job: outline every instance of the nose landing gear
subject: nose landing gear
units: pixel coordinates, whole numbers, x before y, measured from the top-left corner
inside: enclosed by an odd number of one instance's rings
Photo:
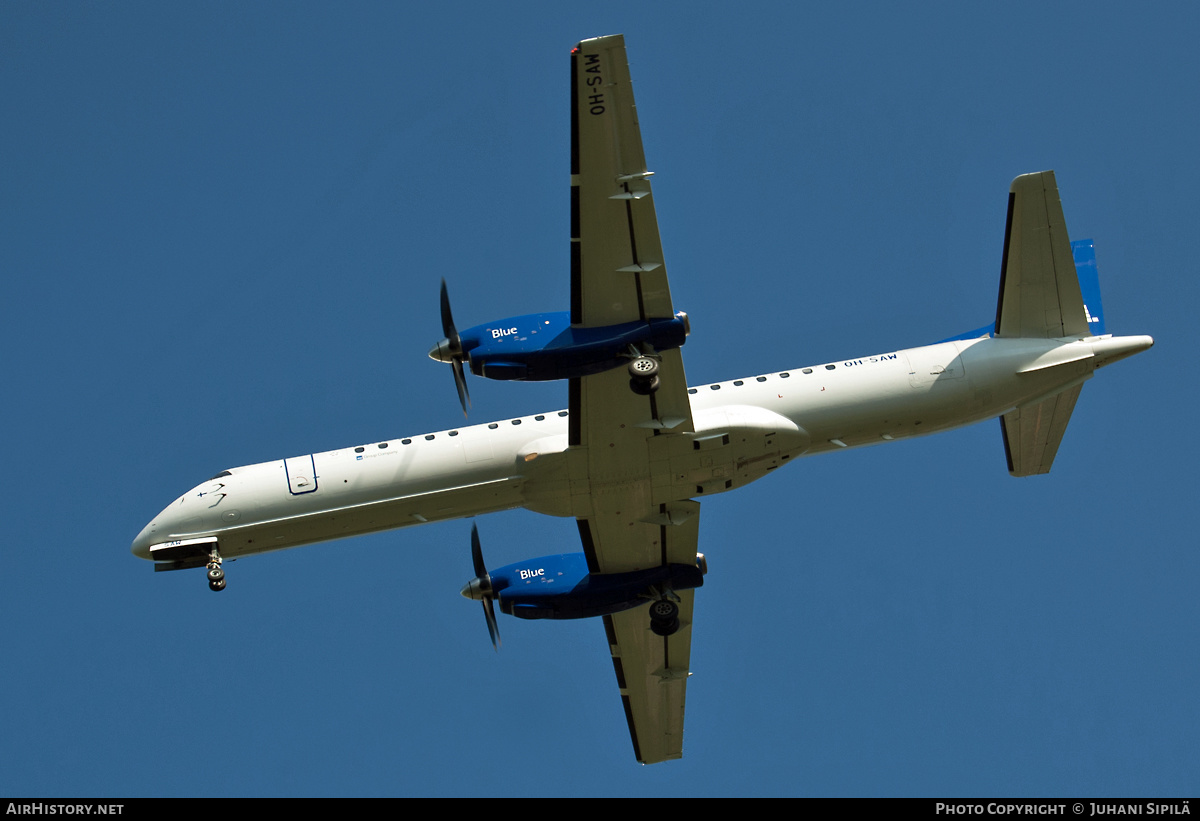
[[[207,565],[207,574],[210,590],[217,592],[224,590],[226,585],[225,574],[222,568],[222,559],[219,554],[217,548],[214,546],[210,553],[210,559]]]

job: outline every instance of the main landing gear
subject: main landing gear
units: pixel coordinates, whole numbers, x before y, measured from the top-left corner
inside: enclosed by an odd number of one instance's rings
[[[628,371],[630,375],[630,388],[635,394],[647,396],[658,390],[660,383],[658,374],[659,368],[658,360],[649,356],[639,354],[628,366]]]
[[[219,592],[225,589],[226,585],[225,573],[222,567],[222,560],[215,546],[210,553],[210,559],[207,565],[207,574],[210,590],[215,592]]]
[[[665,637],[674,634],[680,627],[678,615],[679,610],[675,602],[668,599],[660,599],[651,603],[649,610],[651,621],[651,631],[657,635]]]

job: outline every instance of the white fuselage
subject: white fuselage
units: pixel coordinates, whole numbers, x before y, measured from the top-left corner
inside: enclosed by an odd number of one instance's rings
[[[993,418],[1013,408],[1041,400],[1090,377],[1096,368],[1150,347],[1150,337],[1103,337],[1080,340],[982,339],[952,342],[690,388],[695,432],[661,431],[663,479],[654,483],[655,502],[669,502],[723,491],[747,484],[794,457],[933,433]],[[132,544],[135,555],[151,559],[151,548],[168,542],[218,536],[221,555],[228,558],[350,536],[520,507],[553,515],[572,516],[571,498],[579,498],[579,478],[568,480],[568,412],[557,411],[235,468],[186,492],[147,524]]]

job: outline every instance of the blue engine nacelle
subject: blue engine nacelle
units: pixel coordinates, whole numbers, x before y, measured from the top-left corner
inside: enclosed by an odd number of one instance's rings
[[[496,380],[542,381],[565,379],[595,374],[622,366],[630,362],[630,350],[642,351],[648,346],[657,352],[683,346],[690,329],[686,314],[681,312],[668,319],[655,319],[594,328],[572,328],[568,311],[514,317],[469,328],[458,333],[458,346],[451,345],[448,337],[429,351],[432,359],[453,364],[456,358],[465,361],[473,374]]]
[[[653,589],[689,590],[703,585],[703,573],[699,560],[695,565],[673,564],[630,573],[608,574],[590,574],[584,553],[574,553],[542,557],[513,564],[490,572],[490,596],[498,602],[502,612],[524,619],[571,619],[607,615],[648,603],[654,595]],[[464,596],[479,579],[475,579],[464,588]]]

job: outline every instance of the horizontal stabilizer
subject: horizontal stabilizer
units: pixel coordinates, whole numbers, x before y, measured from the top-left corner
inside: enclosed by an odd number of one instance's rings
[[[1016,409],[1001,416],[1000,420],[1009,472],[1014,476],[1027,476],[1049,473],[1082,387],[1080,383],[1035,404]]]
[[[1017,177],[1011,184],[996,325],[996,336],[1003,338],[1055,338],[1093,335],[1086,317],[1075,265],[1054,173],[1047,171]]]

